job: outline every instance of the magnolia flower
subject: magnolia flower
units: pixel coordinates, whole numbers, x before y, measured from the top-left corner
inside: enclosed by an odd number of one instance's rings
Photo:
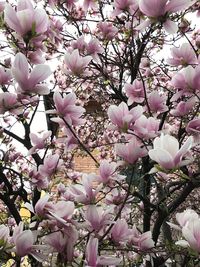
[[[168,135],[161,134],[161,136],[154,139],[153,145],[153,149],[149,151],[149,155],[151,159],[157,162],[162,168],[167,169],[171,169],[179,167],[184,165],[191,161],[192,160],[183,160],[183,158],[186,154],[191,148],[193,144],[193,138],[191,137],[190,136],[179,150],[179,144],[178,140],[174,137],[167,134]]]
[[[21,108],[17,108],[18,104],[17,97],[18,96],[12,93],[6,92],[3,93],[0,93],[0,114],[4,114],[7,111],[9,111],[15,114],[17,114],[21,112],[22,112],[22,110]]]
[[[134,84],[125,84],[124,90],[125,88],[125,92],[128,98],[128,105],[130,105],[134,103],[134,102],[138,103],[142,103],[144,100],[144,95],[145,97],[144,91],[144,87],[142,81],[136,80],[132,83]]]
[[[97,207],[94,205],[89,205],[85,213],[85,217],[88,222],[89,222],[90,226],[91,229],[92,227],[92,230],[99,231],[104,227],[110,223],[110,217],[109,210],[103,210],[102,207]]]
[[[59,160],[60,156],[58,154],[55,154],[51,155],[47,155],[49,156],[45,157],[44,162],[42,165],[39,165],[39,170],[38,170],[41,175],[49,177],[54,174],[55,174],[56,171],[60,169],[63,162],[60,158]]]
[[[41,64],[35,66],[31,73],[29,73],[29,69],[28,62],[26,58],[22,53],[18,53],[15,57],[12,68],[11,67],[12,74],[15,79],[17,82],[19,87],[18,90],[20,93],[29,94],[35,93],[36,94],[44,95],[49,93],[49,91],[48,87],[44,84],[40,84],[38,83],[42,82],[48,78],[51,74],[52,73],[49,67],[49,66]]]
[[[191,67],[193,66],[189,66],[185,68],[172,77],[171,83],[175,88],[180,89],[182,94],[185,92],[188,93],[195,93],[200,91],[200,66],[198,66],[195,68]]]
[[[186,43],[183,43],[180,48],[173,47],[171,50],[172,58],[167,59],[167,61],[170,65],[174,66],[178,66],[181,65],[186,66],[192,64],[197,64],[198,62],[196,55],[190,44]]]
[[[125,11],[129,11],[131,15],[132,14],[138,9],[138,1],[136,0],[114,0],[114,7],[115,9],[113,13],[113,16],[117,16],[123,12]]]
[[[164,0],[139,0],[138,5],[139,3],[139,9],[149,18],[144,24],[139,26],[138,29],[140,29],[144,27],[145,26],[149,26],[152,22],[159,21],[161,20],[166,31],[173,34],[174,33],[178,30],[178,26],[172,21],[166,17],[166,14],[177,12],[184,10],[188,8],[195,3],[195,0],[170,0],[172,1]],[[164,18],[164,23],[163,21]]]
[[[107,266],[117,266],[120,264],[121,260],[121,259],[111,256],[98,256],[98,239],[93,237],[90,237],[86,247],[86,267],[92,267]]]
[[[85,72],[85,70],[88,65],[92,59],[92,57],[91,56],[87,56],[83,57],[79,55],[79,53],[78,49],[76,49],[71,53],[67,53],[64,58],[64,62],[69,70],[70,70],[70,73],[76,76],[79,76],[83,74],[87,74],[89,72]]]
[[[142,148],[141,147],[141,146],[135,137],[133,137],[129,142],[128,144],[118,144],[115,146],[116,154],[121,157],[127,162],[131,164],[134,163],[140,158],[145,156],[147,152],[146,149]]]
[[[99,22],[98,24],[98,28],[100,32],[100,38],[102,35],[102,38],[108,40],[112,40],[117,34],[118,30],[115,26],[114,27],[112,23],[108,22]]]
[[[31,1],[27,0],[19,0],[18,3],[17,7],[17,11],[14,10],[11,5],[7,4],[6,5],[4,14],[5,18],[5,22],[7,23],[9,27],[16,31],[16,32],[24,38],[27,33],[32,33],[34,38],[37,34],[40,34],[46,32],[48,27],[48,17],[46,13],[43,9],[38,8],[34,9],[31,3]]]
[[[105,160],[101,161],[99,169],[99,176],[97,176],[97,180],[105,184],[109,182],[111,180],[109,179],[113,179],[115,178],[114,176],[114,172],[115,172],[117,167],[116,163],[112,162],[109,162],[108,160]],[[116,176],[117,178],[117,175]]]
[[[112,105],[110,106],[108,110],[108,116],[112,123],[116,125],[122,130],[126,132],[129,128],[131,124],[135,122],[142,114],[143,112],[143,108],[140,106],[139,105],[133,108],[129,111],[128,107],[126,103],[123,102],[118,105],[120,106]]]
[[[118,219],[112,228],[111,233],[111,237],[114,242],[118,244],[118,243],[122,242],[126,242],[129,239],[130,231],[128,228],[128,225],[125,219]]]
[[[34,133],[30,133],[29,136],[31,140],[31,142],[33,145],[33,146],[29,151],[28,155],[35,153],[39,150],[45,148],[46,143],[48,138],[50,137],[52,133],[51,131],[47,131],[46,133],[45,131],[41,137],[39,137],[35,134]]]
[[[0,67],[0,85],[2,85],[9,84],[12,77],[11,72],[10,70],[2,67]]]
[[[84,174],[82,178],[82,185],[77,185],[79,184],[73,185],[70,188],[70,189],[71,194],[75,197],[76,202],[86,204],[90,204],[94,203],[99,192],[102,187],[102,185],[94,186],[95,182],[97,181],[96,179],[96,175],[92,174],[88,175]]]
[[[195,220],[190,220],[183,226],[182,230],[182,234],[185,239],[186,240],[180,240],[176,242],[176,244],[181,246],[186,247],[188,246],[199,253],[200,253],[200,219],[193,219]]]
[[[57,90],[54,94],[53,98],[56,110],[51,110],[46,113],[50,113],[53,114],[57,113],[60,117],[64,118],[71,126],[73,124],[74,126],[79,125],[83,123],[83,119],[80,118],[83,114],[85,110],[83,107],[79,106],[76,105],[76,96],[74,93],[70,93],[62,97],[60,93]],[[52,118],[53,121],[58,122],[60,121],[55,118]]]
[[[186,101],[180,101],[176,107],[172,110],[170,112],[171,115],[179,117],[182,117],[188,114],[193,108],[194,107],[197,100],[196,97],[193,97],[188,100]]]
[[[151,111],[151,112],[156,113],[162,113],[168,110],[168,108],[166,104],[167,98],[165,94],[163,94],[161,95],[158,91],[154,91],[150,93],[147,98],[148,104]]]
[[[200,141],[200,118],[195,118],[189,122],[186,128],[186,132],[190,133],[193,136],[195,143],[199,143]]]
[[[36,237],[32,231],[30,230],[23,230],[24,226],[23,222],[20,222],[20,224],[14,228],[12,239],[15,245],[15,250],[17,255],[21,257],[23,257],[27,255],[30,255],[40,262],[41,262],[46,259],[45,258],[38,250],[45,250],[46,248],[46,246],[42,245],[34,245],[35,241],[36,241]]]
[[[152,235],[151,231],[148,231],[142,234],[138,231],[135,225],[134,226],[130,233],[129,234],[130,242],[134,244],[139,250],[143,251],[148,250],[154,247],[154,241],[152,239]]]
[[[159,121],[153,117],[146,118],[146,116],[142,115],[141,117],[136,120],[134,125],[133,128],[136,134],[141,138],[143,138],[147,139],[155,137],[157,135],[159,128]]]
[[[86,47],[87,52],[94,60],[99,61],[99,55],[97,54],[101,54],[105,51],[104,50],[99,41],[97,40],[99,39],[94,38],[90,40]]]

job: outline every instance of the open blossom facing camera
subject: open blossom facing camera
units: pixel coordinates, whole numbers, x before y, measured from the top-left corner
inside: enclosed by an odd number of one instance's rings
[[[194,64],[198,64],[197,56],[196,55],[193,49],[190,44],[186,43],[183,43],[180,48],[175,48],[177,47],[172,48],[171,51],[172,57],[168,59],[167,58],[167,62],[173,66],[178,66],[180,65],[185,66]]]
[[[75,76],[86,75],[88,74],[88,71],[86,71],[86,68],[92,59],[92,57],[90,56],[84,56],[84,57],[80,55],[78,49],[74,49],[72,53],[68,53],[65,55],[64,62],[67,67],[69,71],[63,70],[67,73],[75,75]]]
[[[193,143],[193,138],[189,137],[185,142],[179,150],[179,144],[178,140],[174,137],[167,134],[168,135],[161,134],[161,136],[154,139],[153,145],[153,149],[149,151],[149,155],[151,159],[158,163],[162,168],[167,169],[171,169],[179,167],[187,164],[192,161],[190,160],[192,159],[183,160],[183,158],[189,151],[192,147]]]
[[[18,84],[18,92],[22,93],[23,94],[37,94],[44,95],[49,93],[49,89],[45,83],[40,83],[45,80],[51,75],[52,71],[51,71],[49,66],[47,65],[40,64],[35,66],[31,72],[30,74],[29,70],[29,67],[28,62],[26,58],[22,53],[18,53],[15,57],[12,68],[11,67],[12,74],[14,78]]]

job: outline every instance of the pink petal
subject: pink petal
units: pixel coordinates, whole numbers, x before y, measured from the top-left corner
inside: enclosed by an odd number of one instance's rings
[[[87,244],[86,251],[86,259],[89,266],[95,266],[97,265],[97,261],[98,245],[98,239],[96,238],[90,237],[90,238]]]
[[[4,13],[4,17],[5,21],[11,29],[12,29],[21,34],[22,33],[22,29],[20,25],[19,19],[18,19],[15,11],[14,10],[10,5],[6,4],[5,10]]]
[[[48,78],[51,74],[52,72],[49,66],[47,65],[39,64],[41,65],[34,66],[36,67],[32,70],[29,80],[30,87],[34,87],[37,84],[43,81]]]
[[[171,169],[175,167],[172,156],[170,155],[168,151],[160,149],[152,149],[154,150],[150,150],[149,153],[150,158],[161,165],[163,168],[167,169]]]
[[[19,72],[21,79],[19,80],[25,81],[27,80],[29,73],[29,68],[27,59],[24,54],[20,53],[17,53],[15,57],[15,59],[13,63],[13,67]]]
[[[17,12],[17,16],[19,20],[22,30],[21,36],[22,35],[24,35],[32,29],[33,21],[33,11],[32,11],[28,9],[24,10],[20,10],[22,11]]]
[[[175,34],[178,30],[178,27],[176,23],[168,19],[167,20],[164,24],[163,23],[164,28],[167,32],[171,34]]]
[[[34,15],[34,21],[36,24],[36,33],[43,33],[47,31],[49,23],[47,14],[46,14],[45,10],[37,8],[36,10],[35,8]]]
[[[183,11],[188,8],[196,2],[195,0],[191,1],[192,0],[171,0],[171,2],[170,0],[166,6],[165,11],[168,12],[166,11],[174,12]]]
[[[178,164],[183,156],[187,153],[192,146],[193,144],[193,138],[191,135],[186,141],[182,147],[180,149],[175,157],[174,161],[176,165],[177,164]]]
[[[22,11],[20,10],[28,9],[33,10],[34,9],[32,4],[30,0],[18,0],[17,5],[17,11]]]
[[[32,234],[31,230],[25,230],[18,236],[17,237],[15,242],[16,248],[16,254],[22,257],[30,253],[28,252],[31,252],[31,249],[34,242],[33,234]]]

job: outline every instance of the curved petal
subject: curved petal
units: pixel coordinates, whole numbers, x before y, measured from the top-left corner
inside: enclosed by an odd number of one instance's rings
[[[35,8],[34,15],[34,19],[33,19],[36,24],[36,29],[35,27],[36,33],[43,33],[47,31],[49,23],[47,14],[46,14],[45,10],[37,8],[36,10]]]
[[[47,65],[40,64],[40,65],[35,66],[30,75],[29,82],[30,86],[33,87],[37,84],[43,81],[48,78],[51,74],[52,72],[49,66]]]
[[[191,135],[186,141],[182,147],[180,149],[176,155],[174,159],[174,161],[176,165],[180,162],[182,158],[189,150],[192,147],[193,143],[193,138]]]
[[[196,2],[195,0],[171,0],[171,2],[170,0],[166,6],[165,10],[170,12],[176,12],[184,10],[188,8]]]
[[[33,20],[33,12],[31,10],[25,9],[27,10],[22,10],[18,12],[17,11],[17,16],[19,20],[22,30],[22,33],[20,34],[24,35],[30,31],[32,30]]]
[[[5,21],[11,29],[15,30],[17,33],[22,34],[22,29],[20,25],[19,19],[17,17],[16,13],[12,7],[8,4],[6,4],[4,13],[4,17]]]
[[[34,242],[33,234],[32,234],[31,230],[25,230],[18,236],[17,237],[15,242],[16,248],[16,254],[22,257],[30,253],[31,251],[32,246]]]
[[[154,150],[150,150],[149,153],[150,158],[161,165],[163,168],[167,169],[171,169],[175,167],[172,156],[170,155],[168,151],[160,149],[152,149]]]
[[[29,68],[27,59],[24,54],[20,53],[17,53],[15,57],[15,59],[13,63],[13,66],[15,70],[14,71],[18,73],[18,78],[22,81],[27,81],[29,73]],[[13,72],[13,68],[11,69],[12,71]]]
[[[165,30],[169,33],[171,34],[175,34],[178,30],[178,27],[176,23],[168,19],[163,25]]]

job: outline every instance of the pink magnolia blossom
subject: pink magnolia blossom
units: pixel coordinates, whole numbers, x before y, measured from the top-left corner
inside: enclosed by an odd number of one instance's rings
[[[141,146],[135,137],[133,137],[129,142],[128,144],[118,144],[115,146],[116,154],[121,157],[127,162],[131,164],[135,163],[139,158],[144,157],[147,153],[146,149],[142,148],[141,147]]]
[[[128,99],[128,105],[130,105],[134,103],[134,102],[138,103],[142,103],[144,100],[144,87],[142,81],[136,80],[132,83],[134,84],[125,84],[125,87],[124,87],[126,95],[127,95]]]
[[[9,84],[11,79],[12,79],[11,71],[8,69],[1,67],[0,68],[0,85],[4,85]]]
[[[9,232],[10,232],[8,227],[4,225],[0,225],[0,238],[1,242],[4,241],[2,242],[7,243],[9,238]]]
[[[12,68],[11,67],[12,74],[19,86],[18,91],[21,93],[27,94],[31,94],[33,93],[42,95],[50,93],[49,92],[49,90],[46,84],[39,84],[48,78],[51,74],[52,73],[49,67],[49,66],[41,64],[35,66],[31,73],[29,73],[29,69],[28,62],[26,58],[22,53],[18,53],[15,57]]]
[[[53,205],[53,210],[49,210],[48,213],[50,216],[47,217],[51,217],[55,219],[62,224],[66,224],[67,221],[72,219],[71,218],[75,207],[73,202],[69,201],[66,201],[62,200]]]
[[[36,237],[32,231],[30,230],[23,230],[24,226],[24,222],[20,222],[20,224],[14,228],[12,239],[15,245],[15,250],[17,255],[21,257],[23,257],[27,255],[30,255],[40,262],[44,261],[45,259],[44,255],[37,251],[40,250],[45,250],[46,248],[46,246],[42,245],[34,245],[35,241],[36,241]]]
[[[22,108],[19,107],[19,104],[17,99],[17,95],[16,95],[12,93],[7,92],[3,93],[0,93],[0,114],[4,114],[7,110],[8,111],[14,114],[17,114],[22,112]]]
[[[176,242],[176,244],[181,246],[186,247],[188,246],[199,253],[200,251],[200,220],[199,218],[197,219],[187,221],[187,223],[183,226],[182,230],[182,234],[185,239],[186,240],[180,240]]]
[[[200,88],[200,66],[198,66],[195,68],[191,67],[193,66],[189,66],[183,69],[172,77],[171,83],[175,88],[180,89],[182,93],[186,92],[187,93],[194,93],[199,92]]]
[[[82,178],[82,185],[73,185],[70,187],[70,191],[73,196],[75,197],[75,201],[79,203],[80,202],[84,204],[92,204],[94,203],[99,192],[102,187],[102,186],[100,183],[97,187],[96,182],[97,182],[96,175],[92,174],[86,175],[85,173]]]
[[[118,105],[120,106],[112,105],[110,106],[108,110],[108,115],[112,123],[118,126],[121,130],[125,132],[129,129],[131,124],[135,122],[142,114],[143,113],[143,109],[141,106],[137,106],[133,108],[129,111],[128,106],[126,105],[127,104],[123,102]]]
[[[49,199],[50,197],[47,193],[46,195],[40,198],[37,202],[35,206],[35,212],[38,216],[42,217],[46,217],[47,216],[49,211],[54,211],[54,206],[52,202],[49,202]],[[27,208],[34,213],[34,211],[32,207],[27,203],[26,204]]]
[[[59,252],[64,260],[67,262],[71,262],[73,259],[75,253],[74,252],[74,246],[78,239],[78,233],[76,229],[76,228],[71,225],[67,226],[66,225],[64,231],[57,231],[53,233],[51,233],[45,237],[45,243],[52,247],[53,251]]]
[[[102,35],[102,39],[108,40],[112,40],[117,34],[118,30],[114,25],[113,27],[113,24],[109,22],[99,22],[98,24],[98,28],[100,32],[100,38]]]
[[[57,113],[60,117],[64,118],[71,126],[73,124],[74,126],[82,124],[84,121],[84,120],[80,118],[83,114],[85,110],[83,107],[79,106],[76,105],[76,96],[74,93],[70,93],[62,97],[60,93],[57,90],[54,94],[53,98],[56,110],[52,111],[48,111],[47,113]],[[53,118],[54,121],[59,122],[57,119]]]
[[[114,16],[117,16],[123,12],[127,11],[131,13],[129,14],[133,14],[138,8],[138,1],[136,0],[115,0],[114,3],[114,7],[115,9],[113,13]]]
[[[191,134],[195,135],[199,135],[200,133],[200,118],[196,118],[192,120],[188,123],[188,124],[186,128],[186,131]]]
[[[190,99],[186,101],[182,101],[178,103],[179,104],[175,107],[176,108],[172,110],[171,109],[170,114],[177,117],[182,117],[186,115],[192,110],[195,105],[196,101],[196,97],[194,97],[190,98]]]
[[[198,64],[198,61],[195,53],[190,44],[186,43],[183,43],[180,48],[177,48],[175,47],[171,49],[172,58],[167,59],[167,63],[168,63],[173,66],[180,66],[178,65],[186,66],[192,64]]]
[[[158,163],[162,168],[167,169],[171,169],[179,167],[184,165],[191,161],[192,160],[183,160],[183,158],[188,152],[192,146],[193,144],[193,138],[191,137],[190,136],[179,150],[179,144],[178,140],[174,137],[167,134],[168,135],[161,134],[161,136],[160,137],[156,137],[153,142],[153,149],[149,151],[149,155],[151,159]]]
[[[146,116],[142,115],[136,120],[134,125],[133,128],[136,134],[141,138],[147,139],[155,137],[158,133],[159,127],[159,121],[153,117],[146,118]]]
[[[40,250],[45,249],[45,246],[43,245],[34,245],[34,241],[35,242],[33,234],[31,230],[25,230],[17,236],[15,242],[16,250],[16,254],[21,257],[23,257],[27,255],[30,255],[40,262],[44,261],[47,258],[39,252],[37,251]]]
[[[68,236],[64,233],[60,231],[56,231],[58,232],[51,233],[45,237],[45,243],[46,243],[52,247],[54,252],[55,251],[61,253],[66,249],[66,245],[68,241]]]
[[[151,231],[147,231],[147,232],[141,234],[134,225],[134,226],[129,235],[130,241],[134,246],[136,246],[139,250],[144,251],[148,250],[154,247],[154,241],[152,239],[152,235]]]
[[[74,49],[72,50],[78,49],[78,51],[84,53],[85,50],[87,46],[87,43],[85,41],[85,37],[83,36],[79,37],[77,40],[73,41],[72,40],[71,47]]]
[[[114,174],[116,170],[117,166],[116,163],[112,162],[109,162],[108,160],[105,160],[101,161],[99,169],[99,176],[97,176],[98,181],[103,183],[105,184],[109,182],[111,178],[112,179],[115,179],[115,175]],[[116,174],[116,178],[117,180],[117,176]]]
[[[93,237],[90,237],[86,247],[86,267],[94,267],[105,266],[109,265],[116,266],[120,265],[121,259],[115,257],[109,256],[98,256],[98,239]]]
[[[60,158],[59,160],[60,156],[58,154],[54,154],[52,155],[47,155],[49,156],[45,157],[44,162],[42,165],[39,165],[39,169],[38,170],[40,174],[44,176],[49,177],[54,174],[61,168],[63,162]]]
[[[200,118],[195,118],[189,122],[186,127],[186,131],[192,135],[194,139],[195,142],[198,143],[200,142]]]
[[[38,137],[36,134],[32,133],[29,134],[31,141],[31,142],[33,145],[33,146],[29,151],[28,155],[35,153],[39,150],[45,148],[47,141],[47,139],[51,136],[52,132],[50,131],[47,131],[46,133],[45,131],[41,137]]]
[[[92,57],[90,56],[84,56],[86,57],[80,56],[78,49],[74,49],[72,53],[67,53],[64,58],[64,62],[69,70],[70,70],[70,73],[76,76],[85,75],[89,73],[85,71],[86,69],[86,68],[92,59]]]
[[[114,242],[118,244],[122,242],[122,243],[128,241],[129,237],[130,238],[129,234],[130,236],[130,231],[128,227],[128,225],[125,219],[118,219],[112,228],[111,233],[111,237]]]
[[[91,39],[87,45],[86,49],[88,54],[88,55],[92,56],[93,59],[97,61],[99,61],[99,55],[97,54],[101,54],[105,51],[104,50],[99,41],[97,40],[99,39],[94,38],[92,39]]]
[[[42,175],[35,169],[34,169],[29,172],[29,176],[31,179],[31,183],[39,189],[37,190],[47,189],[49,184],[48,178],[43,176],[44,175]]]
[[[85,213],[85,218],[89,223],[91,230],[94,230],[98,232],[104,227],[109,224],[110,224],[110,217],[109,210],[103,210],[103,208],[101,207],[97,207],[94,205],[89,205]]]
[[[180,213],[176,213],[176,219],[180,226],[180,227],[184,227],[187,223],[187,222],[191,220],[192,221],[199,219],[200,219],[199,216],[194,210],[190,209],[186,209],[186,210]]]
[[[162,113],[167,111],[168,109],[167,104],[166,106],[166,102],[167,98],[165,94],[161,94],[157,91],[154,91],[150,93],[147,98],[148,104],[150,109],[152,113]]]
[[[139,0],[138,5],[139,3],[139,8],[148,18],[149,16],[149,20],[145,22],[145,26],[149,25],[153,22],[158,21],[162,18],[165,18],[165,20],[163,23],[164,29],[168,32],[173,34],[174,33],[178,30],[178,25],[177,27],[176,23],[165,17],[166,14],[177,12],[184,10],[188,8],[195,3],[195,1],[189,0],[170,0],[172,1],[164,0]]]
[[[95,1],[97,0],[84,0],[83,4],[83,8],[85,12],[87,12],[89,8],[94,9],[96,9],[98,6],[97,2]]]
[[[48,26],[48,17],[46,13],[43,9],[38,8],[34,9],[31,3],[31,1],[27,0],[19,0],[18,2],[17,11],[16,11],[8,4],[6,4],[4,15],[5,17],[5,21],[8,25],[8,26],[14,30],[20,35],[23,37],[27,34],[31,32],[33,32],[34,35],[43,33],[47,30]]]

